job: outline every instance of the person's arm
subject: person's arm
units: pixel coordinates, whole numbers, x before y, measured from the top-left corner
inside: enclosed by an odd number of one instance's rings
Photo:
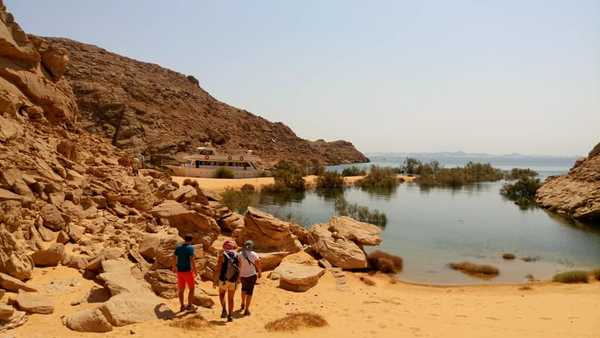
[[[220,272],[223,261],[223,255],[224,254],[220,253],[219,254],[216,267],[215,268],[213,275],[213,287],[217,287]]]
[[[171,258],[172,264],[171,270],[172,268],[173,273],[177,273],[177,256],[173,255],[172,260]]]
[[[196,265],[195,260],[195,251],[193,247],[191,249],[190,261],[191,267],[191,272],[193,273],[194,277],[197,273]]]
[[[256,262],[255,260],[255,266],[257,271],[258,279],[260,279],[262,275],[262,271],[261,262],[260,258],[257,258]]]

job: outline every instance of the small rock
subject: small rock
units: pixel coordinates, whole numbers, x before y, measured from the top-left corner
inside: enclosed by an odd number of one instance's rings
[[[20,291],[16,298],[16,303],[18,308],[28,313],[49,314],[54,313],[54,306],[53,302],[49,297],[33,292],[26,292]]]

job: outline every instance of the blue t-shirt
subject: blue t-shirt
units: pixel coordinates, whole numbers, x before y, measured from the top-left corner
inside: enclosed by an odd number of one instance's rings
[[[177,272],[186,272],[191,271],[191,259],[194,255],[194,248],[191,244],[185,243],[178,246],[175,251],[175,255],[177,258]]]

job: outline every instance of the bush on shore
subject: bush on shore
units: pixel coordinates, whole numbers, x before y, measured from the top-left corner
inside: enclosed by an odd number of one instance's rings
[[[257,205],[259,200],[259,194],[253,191],[243,190],[237,190],[232,188],[228,188],[223,192],[221,193],[222,203],[230,209],[239,213],[244,213],[248,206]]]
[[[499,269],[491,265],[479,264],[474,263],[464,261],[466,262],[452,263],[449,264],[450,268],[457,270],[470,275],[482,278],[491,278],[496,277],[499,273]]]
[[[364,176],[366,175],[366,171],[356,166],[352,166],[343,169],[341,175],[345,177],[348,176]]]
[[[373,165],[369,173],[363,178],[359,180],[354,184],[359,187],[367,190],[386,189],[395,189],[399,183],[398,177],[396,172],[392,168],[388,167],[382,167]]]
[[[331,171],[326,171],[317,177],[316,188],[319,189],[335,189],[339,190],[344,188],[344,177],[337,172]]]
[[[465,185],[490,181],[497,181],[503,178],[504,174],[502,170],[495,168],[488,163],[483,164],[470,162],[463,167],[443,168],[435,161],[428,163],[419,163],[415,170],[419,176],[416,181],[421,187],[450,187],[457,188]]]
[[[233,179],[235,176],[234,172],[229,169],[222,167],[221,167],[217,169],[215,173],[215,178],[226,179]]]
[[[384,227],[387,225],[387,216],[382,212],[376,209],[371,211],[368,207],[357,205],[359,204],[349,203],[342,195],[336,199],[335,204],[335,209],[338,215],[343,216],[348,216],[362,222],[364,222]]]
[[[526,207],[530,206],[535,205],[535,196],[537,191],[541,185],[540,180],[536,178],[526,177],[520,177],[516,182],[512,183],[508,183],[504,184],[500,191],[501,194],[521,207]]]
[[[580,270],[575,270],[573,271],[569,271],[556,274],[553,278],[554,283],[555,282],[572,284],[570,283],[588,283],[588,272]]]
[[[524,169],[520,168],[513,168],[512,170],[505,173],[505,177],[503,177],[507,180],[517,180],[523,178],[533,178],[538,176],[537,172],[531,169],[527,168]]]
[[[600,268],[599,268],[597,269],[596,269],[592,271],[592,275],[596,280],[600,281]]]
[[[285,161],[281,161],[273,168],[272,173],[274,180],[274,184],[263,188],[263,190],[276,193],[278,192],[301,191],[305,190],[304,172],[301,167],[291,162]]]
[[[397,273],[401,271],[403,267],[403,260],[401,257],[394,255],[378,250],[377,250],[368,255],[368,263],[370,268],[384,273]]]

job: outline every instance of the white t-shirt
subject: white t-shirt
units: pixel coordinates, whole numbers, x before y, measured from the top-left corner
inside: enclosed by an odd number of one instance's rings
[[[257,274],[257,272],[254,264],[259,258],[257,254],[253,251],[243,251],[238,254],[238,258],[240,262],[240,276],[245,278],[250,277]]]

